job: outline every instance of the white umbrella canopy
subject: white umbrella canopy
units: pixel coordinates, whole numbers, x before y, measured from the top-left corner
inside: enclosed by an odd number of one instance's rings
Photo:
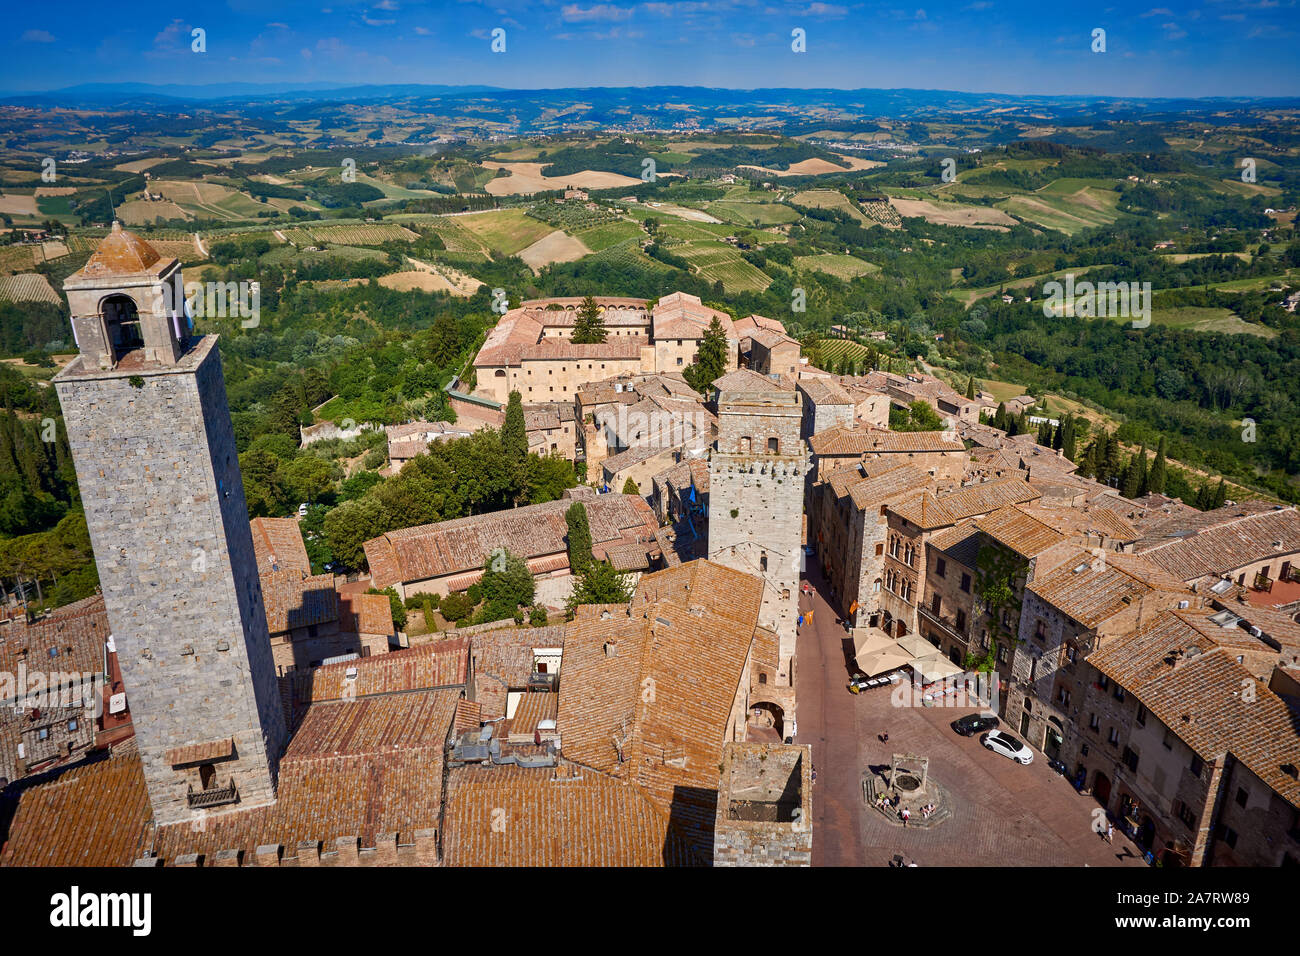
[[[913,657],[895,644],[892,648],[882,648],[857,656],[856,660],[859,667],[866,676],[873,677],[906,666],[913,661]]]
[[[926,658],[939,653],[939,649],[918,634],[908,634],[897,640],[898,645],[913,657],[918,658]]]
[[[874,627],[858,627],[853,629],[853,639],[855,656],[859,657],[879,650],[891,648],[897,649],[897,643],[883,631]]]
[[[962,668],[949,660],[937,655],[913,660],[912,665],[922,681],[930,682],[957,675],[963,672]]]

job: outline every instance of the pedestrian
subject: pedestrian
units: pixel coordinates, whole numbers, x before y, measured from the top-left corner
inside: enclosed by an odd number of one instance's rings
[[[1108,821],[1106,832],[1106,840],[1109,844],[1113,842],[1113,825]]]
[[[910,812],[908,808],[904,808],[901,812],[903,827],[906,828],[908,821],[910,817]]]
[[[882,743],[888,743],[889,739],[889,735],[887,731],[882,733]]]

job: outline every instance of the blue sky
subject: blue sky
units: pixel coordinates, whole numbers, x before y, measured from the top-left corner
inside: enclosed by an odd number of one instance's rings
[[[959,0],[955,3],[744,0],[657,2],[534,0],[366,0],[227,0],[223,3],[61,1],[10,5],[0,52],[0,90],[42,90],[89,82],[206,83],[224,82],[479,83],[518,88],[664,85],[923,88],[991,92],[1135,96],[1300,95],[1300,11],[1295,0],[1208,0],[1184,4],[1147,0],[1135,4],[1028,0]],[[206,30],[207,52],[191,52],[191,30]],[[791,30],[806,31],[807,53],[791,51]],[[506,52],[490,52],[493,29],[505,29]],[[1105,29],[1106,53],[1092,53],[1092,32]]]

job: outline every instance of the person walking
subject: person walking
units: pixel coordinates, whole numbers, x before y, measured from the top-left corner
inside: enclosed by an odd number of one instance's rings
[[[1112,823],[1108,822],[1106,830],[1106,840],[1108,844],[1113,842],[1113,835],[1114,829]]]
[[[910,817],[910,811],[908,808],[904,807],[901,812],[902,822],[903,827],[906,828]]]

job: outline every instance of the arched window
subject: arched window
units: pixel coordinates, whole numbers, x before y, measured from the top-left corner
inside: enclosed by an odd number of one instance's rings
[[[144,342],[136,303],[131,297],[123,294],[115,294],[104,299],[100,307],[108,338],[108,344],[112,351],[115,360],[131,350],[143,347]]]

